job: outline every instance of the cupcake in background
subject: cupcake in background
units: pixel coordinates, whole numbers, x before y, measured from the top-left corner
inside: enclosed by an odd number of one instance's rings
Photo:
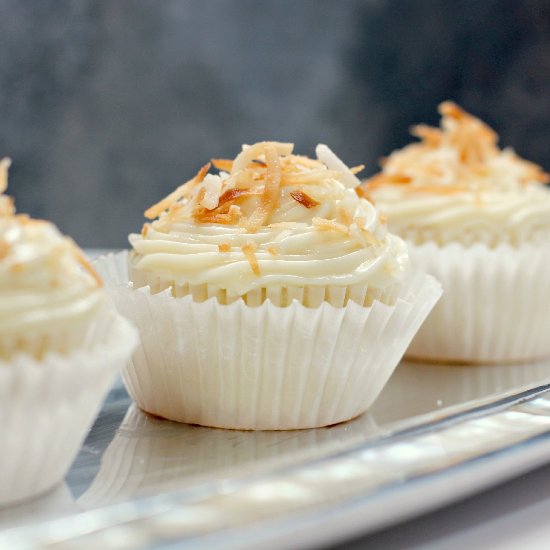
[[[15,214],[12,200],[4,195],[7,184],[8,158],[0,162],[0,309],[0,405],[2,452],[0,459],[0,506],[24,500],[44,492],[61,481],[77,452],[118,368],[135,346],[135,333],[128,323],[108,306],[107,298],[99,277],[72,240],[61,235],[52,223]]]
[[[538,166],[521,158],[510,149],[501,150],[497,145],[498,137],[492,129],[451,102],[444,102],[438,107],[442,116],[441,127],[415,126],[412,131],[421,141],[394,152],[383,162],[381,172],[365,182],[362,191],[374,200],[388,220],[389,228],[407,241],[412,263],[436,277],[443,284],[444,294],[412,342],[407,354],[410,358],[461,363],[528,361],[550,355],[550,318],[547,305],[550,301],[550,285],[546,275],[550,266],[550,190],[544,186],[549,176]]]
[[[388,233],[374,206],[357,195],[358,178],[324,144],[317,147],[317,160],[293,154],[292,143],[263,142],[244,147],[235,160],[211,160],[220,173],[211,175],[209,162],[189,181],[144,213],[154,222],[145,224],[141,233],[130,235],[132,253],[100,259],[95,265],[104,276],[117,308],[138,327],[142,343],[123,373],[128,390],[140,408],[154,415],[183,422],[237,429],[296,429],[329,425],[355,417],[365,411],[381,391],[411,339],[440,294],[439,285],[430,277],[410,272],[406,247],[401,239]]]

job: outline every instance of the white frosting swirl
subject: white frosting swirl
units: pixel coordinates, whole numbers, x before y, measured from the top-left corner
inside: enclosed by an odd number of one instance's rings
[[[444,103],[440,108],[443,115],[442,130],[420,126],[413,131],[424,140],[392,153],[384,163],[382,172],[366,182],[365,188],[388,219],[390,230],[418,244],[427,241],[434,241],[440,244],[456,241],[469,245],[480,241],[492,247],[504,242],[515,245],[525,242],[547,242],[550,236],[550,191],[540,183],[547,181],[547,176],[536,165],[519,158],[511,149],[501,150],[496,145],[497,135],[480,121],[450,103]]]
[[[319,161],[293,155],[289,144],[263,143],[246,148],[235,160],[231,172],[221,172],[220,176],[208,175],[201,181],[190,181],[183,196],[170,204],[161,202],[164,210],[157,221],[145,225],[141,235],[130,234],[130,242],[134,250],[132,263],[135,269],[154,273],[177,284],[209,284],[226,289],[232,294],[243,295],[252,289],[273,286],[337,285],[342,286],[364,283],[383,289],[401,280],[408,268],[408,257],[404,243],[397,237],[388,233],[374,206],[357,195],[350,185],[355,177],[348,169],[332,168]],[[224,204],[222,200],[237,189],[248,189],[251,193]],[[228,221],[219,224],[213,216],[224,211]],[[269,197],[269,185],[275,188],[273,201]],[[261,219],[261,223],[251,226],[251,220]]]
[[[104,293],[99,287],[98,280],[92,271],[88,272],[83,269],[84,260],[81,253],[72,240],[62,236],[55,226],[48,222],[28,219],[24,214],[17,216],[0,216],[0,335],[15,334],[43,329],[53,330],[58,323],[69,323],[75,319],[79,319],[100,305],[104,299]]]

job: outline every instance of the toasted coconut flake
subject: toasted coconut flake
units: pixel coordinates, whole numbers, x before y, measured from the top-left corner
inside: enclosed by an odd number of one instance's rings
[[[15,217],[20,224],[25,225],[32,223],[33,220],[32,220],[28,214],[17,214]]]
[[[366,229],[366,217],[358,216],[353,219],[353,223],[350,228],[350,233],[356,237],[361,242],[365,245],[370,245],[377,246],[381,243],[376,238],[370,231]],[[354,230],[356,227],[357,231]],[[381,221],[381,215],[380,218]]]
[[[540,183],[545,184],[550,182],[550,175],[547,173],[539,166],[533,162],[520,158],[512,149],[505,149],[502,153],[512,156],[513,160],[522,166],[525,172],[525,176],[523,177],[522,184],[526,184],[531,181],[537,181]]]
[[[231,251],[231,244],[227,243],[222,243],[218,245],[218,249],[220,253],[226,253]]]
[[[14,216],[20,224],[28,226],[43,226],[47,225],[47,226],[51,225],[51,222],[45,220],[32,218],[27,214],[18,214]]]
[[[317,184],[331,178],[338,179],[340,175],[339,171],[324,169],[319,169],[302,172],[293,172],[284,174],[282,184],[285,185],[294,185]]]
[[[141,233],[142,237],[146,237],[149,231],[150,226],[148,223],[144,223],[142,227]]]
[[[0,161],[0,215],[6,216],[10,216],[14,215],[15,211],[14,203],[12,198],[2,194],[6,191],[8,184],[8,174],[9,168],[11,164],[11,159],[6,157],[1,160]]]
[[[4,193],[6,191],[8,184],[8,175],[9,169],[11,165],[11,159],[7,157],[0,160],[0,193]]]
[[[379,216],[379,220],[381,224],[387,224],[387,216],[381,213]]]
[[[154,219],[159,216],[162,212],[166,210],[173,204],[183,197],[186,193],[188,188],[187,186],[199,183],[204,179],[210,168],[211,164],[207,162],[193,178],[180,186],[166,197],[145,211],[144,216],[149,219]]]
[[[3,260],[9,253],[11,249],[11,245],[3,239],[0,239],[0,260]]]
[[[240,208],[236,205],[231,205],[227,211],[228,212],[213,211],[209,211],[205,209],[200,209],[193,214],[195,221],[202,223],[209,223],[227,225],[236,225],[241,217],[241,213]]]
[[[300,190],[290,192],[290,196],[296,201],[308,209],[314,208],[320,204],[319,202],[312,198],[304,192]]]
[[[366,187],[366,185],[354,189],[359,197],[365,199],[374,205],[374,200],[371,195],[367,192]]]
[[[242,214],[240,207],[236,205],[231,205],[229,208],[229,215],[234,219],[234,223],[238,223],[236,222],[241,218]]]
[[[350,168],[350,171],[355,175],[361,172],[365,169],[365,165],[363,164],[353,167]]]
[[[236,183],[233,187],[244,189],[249,189],[262,190],[263,186],[262,184],[265,178],[266,169],[249,169],[240,171],[235,174],[230,179]]]
[[[210,174],[207,174],[203,181],[203,187],[204,193],[200,199],[197,199],[201,206],[209,210],[215,209],[218,205],[222,187],[222,179],[218,176]]]
[[[15,211],[15,206],[12,197],[7,196],[3,195],[0,198],[0,215],[10,216],[14,215]]]
[[[412,135],[421,139],[429,146],[436,147],[440,145],[442,140],[442,132],[437,128],[435,128],[422,124],[411,127],[410,132]]]
[[[285,160],[284,169],[297,170],[302,168],[306,168],[309,170],[321,169],[325,169],[326,167],[324,163],[317,159],[313,159],[306,156],[300,155],[289,155]]]
[[[252,270],[255,275],[260,276],[261,274],[260,269],[255,253],[255,251],[257,248],[256,244],[252,241],[249,241],[241,248],[244,254],[250,265]]]
[[[462,149],[462,155],[466,162],[480,162],[487,154],[494,155],[498,153],[496,146],[498,139],[498,135],[486,124],[476,117],[468,113],[451,101],[447,101],[439,104],[439,112],[443,116],[442,125],[448,135],[449,140],[454,143],[457,148]],[[448,120],[455,120],[456,127],[451,127]]]
[[[278,256],[278,251],[275,247],[271,246],[267,248],[267,252],[273,256]]]
[[[193,183],[199,183],[203,181],[203,180],[210,170],[211,165],[210,161],[201,167],[201,168],[193,180]]]
[[[233,188],[229,189],[222,194],[219,199],[219,208],[229,202],[232,202],[242,197],[252,196],[257,195],[261,195],[262,193],[260,190],[247,188]]]
[[[375,175],[369,179],[365,181],[365,187],[372,189],[382,185],[406,185],[412,183],[412,178],[409,176],[401,173],[393,174],[389,174],[382,172]]]
[[[325,144],[318,144],[316,148],[316,152],[318,159],[324,163],[329,169],[339,171],[340,173],[340,178],[346,187],[353,188],[358,187],[361,183],[359,179],[354,175],[343,161]]]
[[[285,156],[291,154],[294,146],[292,143],[266,142],[260,142],[250,146],[243,146],[243,150],[241,152],[235,159],[232,167],[231,174],[234,174],[239,171],[246,169],[249,163],[256,159],[263,154],[265,154],[267,147],[274,148],[277,154]],[[266,161],[268,163],[267,158]]]
[[[220,171],[229,172],[231,172],[233,164],[233,161],[229,159],[211,159],[211,162],[214,167]]]
[[[196,196],[196,201],[199,205],[203,200],[206,194],[206,189],[203,187],[201,187],[198,192]],[[179,208],[177,207],[181,207],[181,205],[177,203],[175,203],[169,207],[169,210],[175,210]]]
[[[335,231],[347,234],[348,232],[348,227],[333,220],[324,218],[314,217],[312,220],[312,224],[316,229],[324,231]]]
[[[267,164],[264,188],[260,201],[260,204],[250,217],[248,221],[248,227],[251,232],[259,227],[266,224],[271,214],[277,206],[280,191],[281,181],[281,163],[277,148],[272,144],[268,142],[264,147],[266,163]]]
[[[439,105],[438,109],[441,115],[456,119],[457,120],[462,120],[466,118],[471,116],[465,111],[452,101],[444,101]]]
[[[177,220],[180,214],[183,209],[183,205],[180,203],[175,203],[169,207],[167,215],[167,219],[171,222]]]

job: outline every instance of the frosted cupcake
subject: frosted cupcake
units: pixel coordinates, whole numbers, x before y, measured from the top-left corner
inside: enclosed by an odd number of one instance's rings
[[[118,309],[139,326],[141,346],[123,375],[130,393],[141,409],[164,418],[203,425],[241,429],[287,429],[317,427],[350,419],[367,409],[384,385],[418,327],[439,296],[439,286],[431,279],[410,273],[404,241],[388,233],[374,206],[356,194],[357,178],[325,145],[317,146],[317,160],[292,154],[293,144],[263,142],[244,148],[234,161],[212,160],[220,174],[209,174],[210,162],[195,177],[144,213],[154,222],[145,224],[141,234],[130,235],[132,249],[127,266],[125,256],[97,263],[108,280]]]
[[[106,295],[97,275],[73,241],[65,237],[50,223],[15,214],[12,202],[7,196],[0,195],[0,407],[2,451],[0,458],[0,505],[20,501],[46,491],[62,480],[91,424],[117,369],[135,346],[135,335],[127,322],[108,307]],[[9,161],[5,158],[0,165],[0,192],[5,191]]]
[[[550,298],[550,285],[547,280],[550,254],[550,191],[543,185],[549,178],[538,166],[519,157],[510,149],[501,150],[497,145],[498,137],[488,126],[449,101],[439,105],[442,116],[441,129],[417,125],[411,132],[422,140],[393,153],[384,161],[381,172],[366,182],[364,189],[388,218],[389,228],[408,241],[412,263],[432,274],[443,283],[444,295],[418,333],[407,352],[408,356],[437,361],[478,362],[524,361],[550,355],[550,319],[547,308]]]

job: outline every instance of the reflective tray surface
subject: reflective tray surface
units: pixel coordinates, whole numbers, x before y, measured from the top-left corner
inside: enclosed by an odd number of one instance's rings
[[[322,544],[376,529],[460,498],[546,462],[550,456],[550,361],[532,364],[497,366],[446,366],[402,362],[370,411],[355,420],[327,428],[286,432],[240,432],[180,424],[148,416],[133,405],[120,381],[115,384],[62,486],[33,502],[0,510],[0,548],[27,547],[66,548],[105,545],[118,548],[167,547],[175,541],[186,546],[252,547],[258,544],[275,548],[282,543]]]

